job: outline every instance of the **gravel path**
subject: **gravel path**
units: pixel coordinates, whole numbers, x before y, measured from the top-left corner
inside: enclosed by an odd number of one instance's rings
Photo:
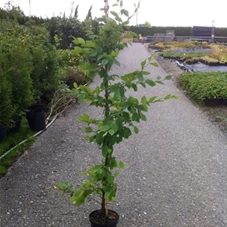
[[[172,100],[152,105],[147,115],[147,121],[138,125],[141,130],[139,134],[132,137],[117,147],[116,155],[128,163],[118,179],[119,189],[117,203],[112,206],[120,215],[119,227],[207,227],[222,227],[227,226],[227,158],[226,139],[217,127],[211,123],[205,115],[187,99],[183,93],[175,85],[173,81],[167,81],[165,86],[158,86],[154,88],[148,88],[138,91],[137,96],[150,95],[157,95],[162,96],[171,93],[179,96],[179,100]],[[100,207],[96,204],[86,204],[80,207],[75,207],[65,198],[59,198],[59,192],[54,188],[54,184],[59,181],[73,180],[75,186],[81,182],[81,177],[77,174],[99,159],[99,150],[92,144],[83,139],[83,124],[75,120],[79,115],[86,112],[97,116],[101,114],[99,110],[89,107],[86,103],[74,106],[37,139],[36,143],[26,151],[24,155],[15,163],[6,176],[0,179],[0,227],[45,227],[49,226],[60,227],[89,227],[88,215],[92,210]],[[139,68],[139,62],[150,55],[142,44],[134,44],[133,46],[123,51],[119,57],[121,68],[115,68],[113,72],[120,73],[128,72]],[[148,67],[153,77],[166,75],[165,71],[161,68]],[[100,82],[96,79],[92,86]]]

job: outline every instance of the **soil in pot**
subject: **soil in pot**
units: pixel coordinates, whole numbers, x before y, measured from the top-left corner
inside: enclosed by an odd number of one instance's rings
[[[108,217],[106,217],[101,214],[101,210],[95,210],[89,215],[89,219],[91,223],[91,227],[116,227],[119,219],[119,215],[114,211],[113,210],[109,210],[109,214]]]

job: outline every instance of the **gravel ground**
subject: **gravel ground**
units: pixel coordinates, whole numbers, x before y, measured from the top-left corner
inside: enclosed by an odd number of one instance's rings
[[[227,226],[227,159],[226,138],[216,125],[211,123],[208,118],[199,108],[192,104],[176,86],[173,81],[167,81],[165,86],[158,86],[154,88],[141,89],[136,95],[140,98],[144,95],[157,95],[162,96],[171,93],[179,96],[179,100],[170,100],[163,103],[157,103],[151,106],[147,115],[147,121],[138,125],[141,130],[138,135],[134,135],[116,148],[116,156],[128,163],[118,179],[119,187],[117,203],[112,206],[121,216],[118,227],[157,227],[161,226],[168,227],[222,227]],[[75,207],[65,198],[59,198],[59,193],[54,187],[55,182],[72,180],[76,186],[82,179],[78,173],[99,160],[99,148],[83,139],[83,124],[75,120],[81,113],[88,113],[94,116],[99,116],[101,112],[86,104],[74,105],[64,116],[60,118],[38,138],[35,144],[27,150],[23,156],[15,163],[6,176],[0,179],[0,227],[41,227],[45,226],[64,227],[89,227],[88,214],[93,210],[100,207],[96,204],[86,204],[80,207]],[[133,44],[133,46],[121,52],[119,59],[122,67],[113,69],[115,73],[124,73],[138,68],[141,61],[151,54],[140,44]],[[165,76],[166,72],[160,67],[150,67],[151,77]],[[100,82],[96,79],[91,87]]]

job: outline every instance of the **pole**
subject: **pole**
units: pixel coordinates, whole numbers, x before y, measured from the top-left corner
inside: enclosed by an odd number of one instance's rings
[[[214,41],[214,25],[215,21],[213,19],[212,24],[212,35],[211,33],[212,44]]]
[[[109,0],[104,0],[105,5],[104,8],[105,16],[108,17],[109,6],[108,1]]]
[[[29,0],[29,12],[31,18],[31,0]]]

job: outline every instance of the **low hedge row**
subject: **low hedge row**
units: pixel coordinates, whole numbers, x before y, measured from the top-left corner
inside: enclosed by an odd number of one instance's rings
[[[205,103],[203,102],[209,99],[223,99],[223,100],[227,99],[227,72],[196,72],[194,73],[184,73],[180,75],[180,84],[181,86],[191,98],[195,100],[200,103]]]

